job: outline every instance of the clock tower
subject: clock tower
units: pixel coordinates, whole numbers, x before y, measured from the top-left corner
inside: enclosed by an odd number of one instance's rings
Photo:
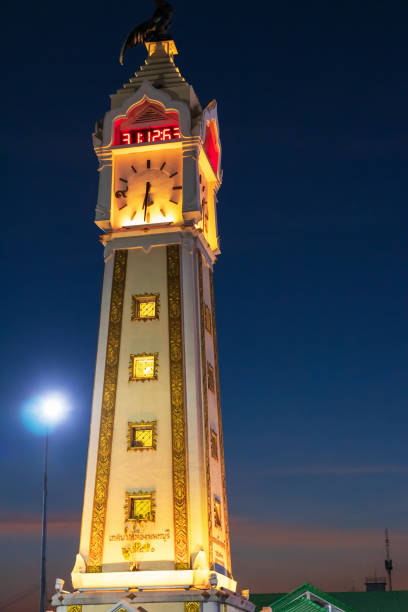
[[[111,97],[111,108],[97,125],[92,139],[99,164],[99,188],[95,221],[101,229],[105,265],[86,479],[79,551],[72,574],[74,593],[57,592],[52,601],[60,612],[119,612],[135,610],[183,612],[199,612],[200,607],[227,606],[253,612],[253,605],[236,594],[236,585],[231,572],[213,285],[213,266],[220,251],[217,221],[217,193],[222,181],[221,152],[216,101],[203,109],[194,91],[175,66],[176,47],[172,39],[146,43],[148,56],[144,66]]]

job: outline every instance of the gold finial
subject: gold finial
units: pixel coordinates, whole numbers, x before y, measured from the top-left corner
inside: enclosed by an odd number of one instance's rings
[[[148,56],[150,57],[153,55],[167,55],[171,58],[178,53],[174,40],[162,40],[164,41],[145,42],[146,47],[148,51]]]

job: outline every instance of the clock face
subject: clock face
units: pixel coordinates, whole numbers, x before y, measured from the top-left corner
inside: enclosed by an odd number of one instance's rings
[[[182,175],[179,155],[166,155],[163,151],[142,155],[123,156],[118,162],[115,171],[113,225],[123,227],[137,226],[152,224],[178,222],[181,218],[182,186]]]
[[[199,176],[199,180],[200,198],[202,210],[202,226],[205,236],[208,232],[208,222],[209,218],[208,207],[208,186],[204,177],[201,173]]]

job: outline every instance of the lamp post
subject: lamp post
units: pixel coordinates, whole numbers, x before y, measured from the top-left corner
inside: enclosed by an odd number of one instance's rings
[[[38,402],[37,413],[37,418],[45,427],[44,450],[43,496],[42,527],[41,556],[41,571],[40,594],[40,605],[39,612],[45,612],[46,608],[46,562],[47,540],[47,508],[48,486],[48,449],[50,428],[62,421],[67,411],[65,399],[60,394],[51,394],[44,397]]]
[[[47,485],[48,475],[48,439],[49,437],[48,426],[45,433],[44,450],[44,463],[43,486],[43,500],[42,523],[42,532],[41,555],[41,572],[40,595],[40,612],[45,612],[46,596],[46,557],[47,523],[47,499],[48,489]]]

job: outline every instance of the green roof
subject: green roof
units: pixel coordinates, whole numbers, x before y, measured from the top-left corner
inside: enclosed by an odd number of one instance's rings
[[[274,604],[278,603],[281,612],[291,611],[302,612],[314,608],[288,608],[293,596],[300,595],[307,590],[319,595],[331,603],[349,612],[408,612],[408,591],[397,591],[351,592],[345,592],[325,593],[311,585],[306,584],[289,594],[276,593],[268,594],[250,594],[250,601],[255,604],[258,612],[263,607],[273,607],[274,612],[276,608]],[[286,602],[286,607],[281,608],[281,604]]]
[[[281,599],[275,601],[273,605],[273,612],[284,612],[291,609],[288,605],[301,596],[307,591],[323,599],[324,601],[334,605],[344,612],[359,612],[344,603],[336,599],[331,595],[320,590],[316,587],[308,583],[305,583],[290,593],[281,597]]]
[[[312,602],[305,597],[301,597],[290,603],[284,608],[285,612],[322,612],[322,607]]]
[[[374,591],[372,592],[352,592],[332,593],[338,600],[343,601],[347,604],[352,605],[356,612],[408,612],[408,591]]]

